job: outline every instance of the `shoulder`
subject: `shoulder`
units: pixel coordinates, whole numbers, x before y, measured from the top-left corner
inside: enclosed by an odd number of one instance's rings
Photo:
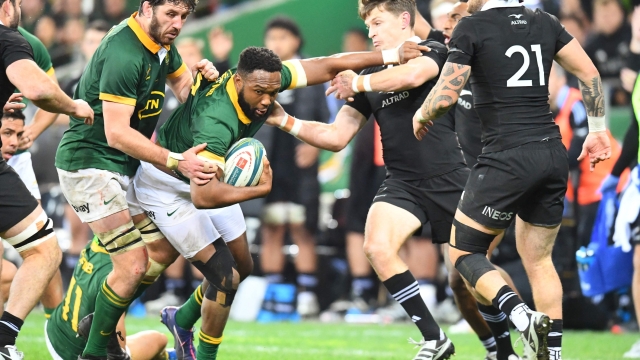
[[[4,47],[10,45],[25,45],[29,46],[27,39],[19,32],[15,30],[0,25],[0,40],[1,38],[0,44]]]
[[[379,72],[384,70],[387,67],[381,66],[375,66],[377,67],[373,67],[367,68],[361,71],[359,75],[367,75]]]

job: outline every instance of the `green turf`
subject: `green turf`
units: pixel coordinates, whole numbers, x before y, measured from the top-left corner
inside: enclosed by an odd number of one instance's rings
[[[220,348],[219,359],[258,360],[275,359],[279,360],[380,359],[412,359],[416,351],[405,341],[410,337],[418,338],[419,334],[412,324],[388,325],[371,325],[325,324],[311,322],[292,324],[287,323],[273,324],[264,324],[231,322],[227,327],[224,340]],[[623,354],[639,338],[637,334],[615,335],[603,332],[584,332],[572,331],[564,334],[563,360],[590,360],[621,359]],[[25,355],[25,360],[39,360],[50,359],[44,342],[43,333],[44,315],[37,311],[29,316],[20,335],[17,346]],[[484,351],[475,335],[451,335],[456,347],[456,355],[453,360],[483,360]],[[132,318],[127,320],[127,327],[129,334],[150,329],[162,331],[168,335],[158,318],[148,317],[141,319]]]

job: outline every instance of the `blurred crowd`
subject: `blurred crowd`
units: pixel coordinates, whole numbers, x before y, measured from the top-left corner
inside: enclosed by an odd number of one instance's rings
[[[256,316],[259,321],[297,320],[303,317],[317,317],[325,321],[383,322],[407,320],[405,313],[378,285],[378,281],[362,251],[364,227],[368,207],[385,175],[379,130],[370,120],[351,145],[337,154],[321,152],[276,129],[265,127],[255,136],[265,144],[274,173],[273,191],[266,199],[242,204],[247,219],[248,233],[256,263],[255,272],[265,287]],[[639,68],[629,64],[630,52],[640,53],[640,11],[634,11],[633,3],[616,0],[524,0],[527,7],[540,8],[557,16],[566,28],[583,46],[596,65],[607,86],[609,103],[614,106],[628,106]],[[598,188],[613,166],[614,158],[609,167],[595,175],[582,173],[578,163],[573,166],[574,197],[568,195],[565,218],[554,252],[554,261],[565,288],[565,327],[604,329],[615,323],[630,327],[633,312],[628,289],[596,298],[585,298],[581,292],[575,253],[580,247],[588,245],[600,199]],[[22,26],[37,36],[47,47],[55,67],[74,63],[75,73],[68,79],[60,79],[63,89],[72,95],[83,67],[111,26],[130,16],[137,6],[123,0],[23,0]],[[56,147],[68,125],[62,116],[31,148],[35,172],[42,194],[42,205],[66,239],[64,259],[62,263],[63,279],[67,279],[91,233],[65,202],[57,185],[58,177],[53,164]],[[407,243],[404,258],[419,283],[421,294],[438,321],[457,324],[451,331],[471,331],[456,309],[449,287],[440,249],[429,242],[430,230],[426,227],[420,235]],[[135,313],[155,312],[167,305],[179,305],[201,281],[202,275],[184,261],[177,261],[131,310]],[[300,118],[330,123],[343,103],[324,94],[326,85],[282,92],[277,99],[289,113]],[[234,66],[227,61],[234,45],[232,34],[217,27],[208,34],[207,41],[212,53],[205,53],[203,40],[181,36],[176,42],[177,48],[188,67],[203,58],[213,59],[220,73]],[[262,46],[270,48],[283,60],[304,57],[304,35],[293,19],[277,17],[268,21],[264,29]],[[494,261],[510,273],[524,299],[532,302],[530,290],[515,248],[514,234],[511,230],[494,254]],[[578,87],[576,79],[556,68],[551,72],[550,86],[552,111],[559,117],[566,97],[565,89]],[[417,0],[419,11],[437,29],[442,29],[455,0]],[[355,28],[343,33],[342,52],[365,51],[371,47],[366,30]],[[241,2],[237,0],[204,0],[199,3],[196,17],[209,15]],[[576,126],[581,113],[571,113],[571,135],[576,141],[564,145],[580,149],[581,128]],[[159,127],[179,104],[168,89]],[[588,320],[579,315],[588,311],[592,315]]]

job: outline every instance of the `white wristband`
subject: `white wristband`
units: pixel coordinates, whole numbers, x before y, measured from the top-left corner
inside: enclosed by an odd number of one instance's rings
[[[366,92],[372,92],[371,81],[371,75],[364,75],[362,76],[355,76],[352,81],[352,89],[355,93]]]
[[[382,54],[384,65],[395,64],[399,64],[399,59],[398,48],[393,48],[395,49],[382,50]]]
[[[365,75],[364,78],[363,85],[366,92],[372,92],[371,81],[371,76],[373,75]]]
[[[355,93],[359,93],[358,86],[357,86],[360,76],[355,76],[352,81],[352,89]]]
[[[600,117],[588,116],[588,122],[589,132],[599,132],[606,131],[606,126],[605,117],[603,116]]]
[[[285,113],[280,125],[279,128],[287,132],[296,137],[301,129],[302,123],[300,120]]]
[[[422,112],[422,107],[421,107],[416,111],[415,115],[421,123],[422,122],[426,122],[426,119],[423,117]]]
[[[169,152],[168,159],[167,157],[166,167],[170,169],[171,170],[176,170],[178,166],[179,161],[183,161],[184,159],[183,155],[178,153]]]

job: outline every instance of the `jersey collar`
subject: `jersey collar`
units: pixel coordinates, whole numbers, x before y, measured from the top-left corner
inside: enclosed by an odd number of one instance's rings
[[[489,0],[481,9],[481,11],[483,11],[495,8],[510,7],[518,7],[525,6],[518,1],[520,0]]]
[[[170,46],[166,45],[162,46],[157,43],[146,34],[135,19],[138,12],[134,12],[131,17],[127,21],[127,25],[131,28],[138,38],[143,45],[150,51],[155,54],[156,54],[160,51],[163,46],[167,51],[170,50]]]
[[[251,123],[251,121],[244,113],[239,105],[238,100],[238,94],[235,87],[234,80],[235,75],[229,79],[226,86],[226,90],[235,109],[239,120],[244,124],[247,125]]]

